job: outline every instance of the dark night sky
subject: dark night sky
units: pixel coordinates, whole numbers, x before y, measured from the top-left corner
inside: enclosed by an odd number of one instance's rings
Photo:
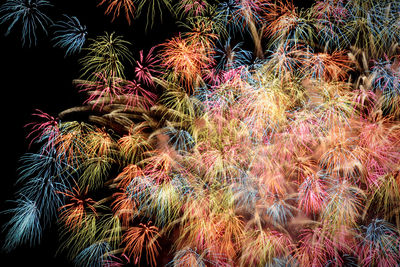
[[[0,206],[1,211],[14,206],[5,200],[14,200],[14,192],[19,188],[13,184],[17,175],[18,159],[23,153],[28,151],[28,142],[24,139],[27,132],[24,125],[32,121],[32,113],[36,108],[55,116],[59,112],[70,107],[81,104],[83,98],[72,85],[72,80],[79,77],[80,66],[77,62],[80,56],[64,58],[64,51],[58,48],[53,48],[49,37],[40,36],[37,47],[21,47],[20,35],[18,26],[9,36],[4,36],[6,25],[0,25],[0,54],[2,69],[0,73],[3,108],[1,126],[3,136],[2,140],[5,145],[2,149],[4,156],[2,163],[2,180]],[[49,14],[54,21],[60,19],[62,14],[77,16],[81,23],[87,26],[90,39],[104,33],[104,31],[115,32],[131,42],[132,51],[135,58],[140,49],[148,49],[152,46],[172,36],[178,29],[165,11],[164,23],[156,23],[154,28],[145,33],[144,28],[144,21],[134,21],[130,28],[122,17],[112,24],[111,17],[104,15],[105,7],[96,7],[98,0],[50,0],[54,6]],[[49,264],[53,266],[69,266],[68,264],[54,258],[56,233],[51,229],[43,233],[48,237],[43,239],[43,244],[35,248],[22,247],[9,254],[1,252],[0,256],[3,263],[11,259],[11,266],[31,266]],[[0,214],[1,222],[10,219],[8,215]],[[308,1],[297,1],[304,6]],[[4,238],[3,232],[0,241]]]

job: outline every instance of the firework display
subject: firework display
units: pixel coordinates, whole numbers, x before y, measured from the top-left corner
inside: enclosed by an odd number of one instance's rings
[[[0,23],[7,25],[7,32],[22,30],[22,45],[37,46],[37,33],[48,34],[54,48],[63,50],[66,57],[79,55],[80,75],[72,83],[85,98],[84,102],[53,115],[37,109],[33,114],[34,120],[27,125],[30,151],[21,157],[14,208],[3,211],[11,219],[3,226],[6,233],[2,248],[9,252],[22,245],[39,246],[46,229],[55,225],[58,230],[57,255],[63,255],[75,266],[370,266],[387,267],[400,265],[400,2],[388,0],[334,0],[316,1],[309,7],[301,8],[292,0],[112,0],[97,1],[92,9],[104,11],[104,18],[111,21],[122,20],[130,27],[135,27],[137,20],[143,19],[148,33],[166,16],[172,16],[179,30],[162,42],[133,54],[134,45],[116,30],[94,37],[76,16],[64,15],[54,20],[45,12],[54,5],[45,0],[8,0],[0,8]]]

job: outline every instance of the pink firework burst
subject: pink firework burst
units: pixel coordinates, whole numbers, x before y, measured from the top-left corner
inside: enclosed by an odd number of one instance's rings
[[[150,87],[154,87],[153,75],[161,74],[163,73],[156,68],[160,64],[161,60],[154,55],[154,51],[155,47],[152,47],[147,54],[148,55],[144,55],[144,51],[142,50],[139,51],[139,60],[136,60],[136,65],[137,65],[134,70],[135,74],[135,76],[139,82],[145,85]]]

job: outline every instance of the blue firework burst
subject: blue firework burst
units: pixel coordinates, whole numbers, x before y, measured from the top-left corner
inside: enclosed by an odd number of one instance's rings
[[[23,184],[18,193],[21,195],[25,196],[30,200],[34,202],[37,209],[41,215],[40,219],[42,224],[46,225],[52,222],[56,217],[58,213],[58,209],[64,204],[64,197],[58,192],[63,192],[70,187],[70,182],[73,177],[74,169],[58,156],[55,148],[51,153],[46,155],[42,154],[26,154],[21,159],[22,163],[23,163],[19,170],[20,170],[18,182]]]
[[[50,7],[52,6],[48,1],[44,0],[9,0],[3,4],[0,8],[0,24],[11,22],[6,32],[7,36],[18,22],[22,24],[22,43],[24,46],[27,41],[29,46],[33,45],[32,44],[36,45],[37,41],[37,32],[38,28],[47,34],[47,26],[51,24],[52,20],[43,12],[46,7]]]
[[[252,53],[248,50],[242,49],[243,42],[240,42],[235,45],[231,44],[231,37],[229,37],[223,45],[220,42],[218,47],[215,50],[216,53],[215,58],[218,63],[216,67],[217,69],[221,69],[225,70],[230,69],[234,69],[239,67],[248,65],[250,62],[252,57]]]
[[[372,85],[378,90],[382,91],[384,95],[388,100],[395,96],[400,94],[400,71],[397,63],[393,63],[390,59],[386,57],[386,58],[375,61],[371,69],[373,76]]]
[[[55,41],[54,47],[59,47],[66,50],[65,52],[65,56],[71,55],[77,53],[79,53],[86,40],[87,32],[86,26],[81,24],[77,17],[73,16],[64,15],[65,19],[54,24],[55,31],[54,32],[56,36],[52,39]]]
[[[181,152],[186,152],[193,148],[195,144],[195,142],[192,136],[188,131],[180,129],[177,129],[173,127],[168,127],[164,130],[166,130],[166,134],[170,137],[168,142],[176,151]]]
[[[398,231],[394,225],[381,219],[373,219],[371,223],[366,226],[362,226],[361,228],[363,231],[362,239],[359,245],[359,253],[361,260],[362,266],[369,266],[373,265],[378,264],[378,266],[397,266],[400,262],[400,256],[398,252],[400,244],[400,235]]]
[[[74,262],[75,266],[86,267],[99,267],[104,266],[105,263],[109,262],[111,258],[109,254],[111,251],[111,246],[106,242],[96,242],[83,250],[75,257]]]
[[[5,251],[10,251],[22,244],[29,244],[31,247],[40,242],[42,232],[42,228],[40,222],[40,212],[35,202],[30,200],[22,195],[21,198],[15,201],[17,204],[17,208],[7,210],[3,213],[9,213],[13,214],[13,216],[8,223],[4,225],[4,229],[8,229],[5,239],[3,247]]]

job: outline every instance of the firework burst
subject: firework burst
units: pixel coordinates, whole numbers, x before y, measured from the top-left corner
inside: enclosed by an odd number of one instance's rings
[[[22,43],[24,46],[27,42],[29,46],[36,45],[38,37],[37,36],[37,30],[39,29],[47,35],[47,28],[52,22],[51,18],[43,11],[47,8],[52,6],[49,1],[43,0],[15,0],[11,1],[6,1],[0,8],[1,17],[0,18],[0,23],[2,24],[7,22],[11,22],[7,30],[6,35],[8,35],[18,22],[22,24]]]

